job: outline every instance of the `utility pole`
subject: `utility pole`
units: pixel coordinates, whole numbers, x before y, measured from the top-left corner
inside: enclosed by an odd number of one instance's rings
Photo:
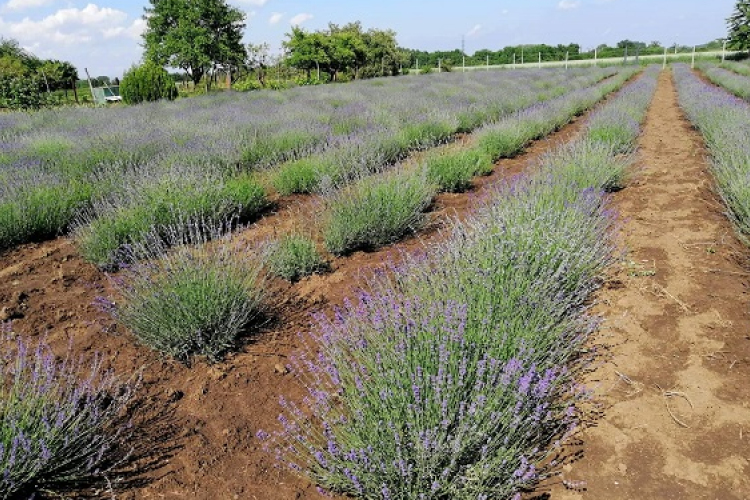
[[[513,58],[513,68],[515,71],[516,67],[516,54],[514,51]]]
[[[694,46],[693,49],[692,55],[691,68],[695,68],[696,47],[697,46]]]
[[[466,68],[465,63],[465,35],[462,35],[462,44],[461,48],[462,56],[462,72],[465,72]]]
[[[568,69],[569,55],[569,51],[566,51],[565,62],[565,67],[566,71]]]
[[[723,41],[722,58],[722,62],[725,62],[726,56],[727,39]]]
[[[664,50],[663,63],[663,69],[667,68],[666,67],[667,61],[667,57],[668,49],[666,46]]]
[[[594,65],[597,66],[598,66],[598,47],[594,49]]]
[[[538,66],[541,70],[541,52],[539,52],[538,59]]]

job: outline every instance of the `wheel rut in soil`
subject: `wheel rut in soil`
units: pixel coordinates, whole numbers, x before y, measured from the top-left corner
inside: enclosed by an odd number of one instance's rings
[[[585,382],[595,393],[591,412],[601,411],[579,435],[580,442],[571,452],[581,452],[583,457],[565,466],[561,477],[551,482],[551,500],[622,499],[750,499],[750,339],[749,250],[739,242],[714,189],[704,142],[680,110],[671,72],[663,72],[639,142],[641,170],[632,184],[612,197],[623,221],[620,237],[628,253],[596,296],[594,312],[606,318],[597,342],[606,346],[601,361]],[[563,485],[583,480],[588,484],[580,491],[568,489]]]

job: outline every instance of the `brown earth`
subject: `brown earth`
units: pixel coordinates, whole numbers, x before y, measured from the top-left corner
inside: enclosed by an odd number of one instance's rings
[[[298,347],[297,333],[308,329],[310,316],[314,311],[329,310],[363,284],[367,276],[390,260],[397,261],[402,252],[429,250],[429,244],[442,237],[441,229],[451,217],[464,217],[480,194],[497,182],[518,173],[545,152],[570,140],[580,130],[581,118],[543,140],[531,144],[526,153],[514,159],[499,161],[492,175],[475,179],[473,191],[462,194],[441,194],[433,205],[429,228],[394,245],[370,252],[357,252],[344,258],[331,258],[331,272],[314,276],[292,285],[280,280],[272,281],[268,323],[247,342],[244,348],[221,363],[210,365],[200,361],[188,367],[162,357],[142,346],[93,305],[95,297],[112,294],[107,276],[81,259],[73,242],[66,238],[18,247],[0,255],[0,321],[11,320],[13,333],[29,338],[46,338],[57,352],[62,354],[70,344],[75,355],[102,354],[110,367],[125,377],[143,368],[142,398],[149,408],[166,408],[168,419],[163,426],[139,428],[139,440],[156,450],[171,448],[162,467],[146,474],[146,483],[118,492],[118,499],[176,498],[221,499],[310,499],[323,498],[310,483],[275,467],[273,459],[264,452],[254,434],[260,429],[273,430],[280,410],[277,399],[282,395],[293,400],[302,396],[301,389],[284,369],[287,357]],[[239,239],[255,244],[290,228],[308,228],[318,200],[311,197],[278,198],[273,211],[238,235]]]
[[[624,221],[620,236],[629,253],[596,297],[595,312],[607,318],[598,341],[607,346],[601,363],[586,382],[596,392],[590,424],[579,434],[580,445],[570,451],[583,453],[583,458],[566,466],[551,488],[551,500],[622,499],[749,499],[750,493],[750,297],[748,291],[750,272],[748,249],[738,241],[713,188],[704,143],[680,111],[670,72],[663,72],[639,142],[642,169],[634,183],[612,198]],[[579,481],[586,481],[585,490],[570,489]]]

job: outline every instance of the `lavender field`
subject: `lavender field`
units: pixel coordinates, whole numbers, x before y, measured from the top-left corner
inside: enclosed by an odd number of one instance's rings
[[[636,161],[636,144],[661,68],[623,69],[549,70],[409,77],[247,96],[231,94],[108,110],[63,110],[3,115],[2,191],[0,234],[4,249],[65,233],[108,286],[96,287],[98,311],[129,333],[123,340],[172,360],[187,374],[213,362],[220,367],[242,348],[249,330],[257,334],[278,311],[278,282],[326,272],[328,260],[343,261],[355,251],[375,251],[425,227],[438,193],[471,191],[473,177],[488,174],[532,144],[585,114],[571,139],[540,156],[522,175],[493,183],[460,218],[447,220],[442,236],[418,254],[402,254],[400,262],[359,282],[360,291],[334,310],[312,306],[313,320],[279,372],[305,391],[302,399],[276,394],[282,408],[276,424],[265,418],[248,437],[282,473],[300,476],[329,494],[366,498],[518,498],[557,471],[556,453],[578,426],[587,392],[580,384],[580,370],[590,359],[583,349],[601,321],[589,314],[588,302],[621,252],[614,236],[619,221],[610,204],[610,194],[627,186]],[[6,471],[4,498],[41,487],[74,488],[122,475],[131,462],[121,448],[124,439],[137,439],[122,418],[134,394],[145,389],[128,373],[113,374],[99,360],[89,366],[56,365],[43,338],[33,356],[23,342],[15,349],[29,364],[6,363],[5,375],[14,392],[7,433],[0,438],[0,459]],[[303,234],[285,233],[262,247],[244,244],[233,234],[286,194],[310,194],[320,212],[320,226]],[[88,459],[70,464],[67,484],[50,463],[70,447],[50,445],[71,422],[76,422],[76,446]],[[123,388],[115,406],[100,412],[101,400],[119,383]],[[72,372],[89,369],[91,378],[78,389]],[[82,397],[80,421],[71,406],[71,392]],[[16,459],[20,443],[39,454]],[[463,141],[451,148],[437,147],[455,140],[460,133]],[[264,413],[279,412],[273,404]]]

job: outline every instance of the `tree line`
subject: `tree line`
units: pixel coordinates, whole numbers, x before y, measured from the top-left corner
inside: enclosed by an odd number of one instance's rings
[[[0,106],[19,109],[37,108],[47,103],[52,92],[62,89],[66,95],[69,90],[75,91],[78,77],[76,68],[70,62],[51,59],[44,60],[23,49],[17,41],[12,39],[0,38]]]

